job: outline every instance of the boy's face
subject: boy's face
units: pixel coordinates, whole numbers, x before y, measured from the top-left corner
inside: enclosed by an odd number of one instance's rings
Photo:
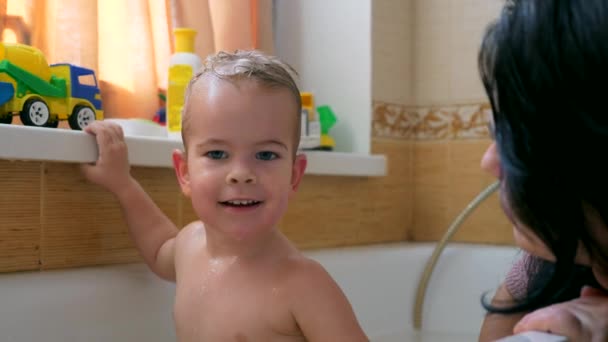
[[[296,190],[307,163],[304,156],[294,156],[295,127],[298,110],[291,94],[287,89],[267,89],[250,80],[233,83],[207,78],[196,83],[189,98],[186,156],[178,153],[174,154],[174,163],[180,184],[185,195],[191,197],[194,210],[202,221],[211,229],[220,230],[240,239],[274,228],[287,209],[288,199]]]

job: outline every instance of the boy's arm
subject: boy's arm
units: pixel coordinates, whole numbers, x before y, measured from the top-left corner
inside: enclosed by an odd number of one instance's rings
[[[292,295],[292,311],[297,323],[307,340],[313,342],[317,341],[350,342],[369,341],[359,324],[350,303],[338,285],[321,265],[311,260],[306,260],[294,273],[290,280],[289,288]]]
[[[175,269],[174,265],[175,247],[175,238],[179,231],[175,225],[168,218],[134,179],[131,179],[131,185],[120,192],[115,194],[120,204],[124,218],[129,228],[130,235],[133,240],[135,245],[146,263],[156,275],[166,280],[175,281]]]
[[[86,132],[95,136],[99,150],[99,156],[96,163],[82,165],[83,174],[90,181],[103,187],[115,195],[120,205],[125,219],[129,228],[129,232],[136,246],[144,260],[154,273],[164,279],[175,280],[174,254],[175,238],[179,230],[156,205],[135,179],[130,176],[127,148],[122,130],[118,125],[105,122],[94,122],[85,128]]]

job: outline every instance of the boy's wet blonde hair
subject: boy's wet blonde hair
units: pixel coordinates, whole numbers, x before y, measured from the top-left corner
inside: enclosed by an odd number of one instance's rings
[[[194,84],[201,80],[212,78],[237,83],[243,80],[255,80],[259,85],[270,88],[284,88],[289,90],[296,105],[296,112],[293,113],[295,122],[294,145],[294,155],[299,145],[301,130],[301,101],[300,92],[295,80],[297,73],[291,66],[275,57],[255,50],[245,51],[238,50],[233,53],[221,52],[207,57],[202,67],[198,70],[190,81],[186,91],[182,117],[182,139],[186,147],[186,136],[189,126],[189,100]]]

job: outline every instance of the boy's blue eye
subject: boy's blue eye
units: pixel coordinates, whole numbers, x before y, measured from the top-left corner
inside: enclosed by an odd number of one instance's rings
[[[218,150],[213,150],[215,151],[210,151],[204,154],[206,156],[212,159],[226,159],[228,156],[226,152]]]
[[[263,152],[259,152],[256,154],[256,158],[262,160],[272,160],[278,158],[278,156],[276,153],[269,151],[261,151]]]

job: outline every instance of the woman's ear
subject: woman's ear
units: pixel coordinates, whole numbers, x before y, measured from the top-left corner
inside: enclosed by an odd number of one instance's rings
[[[305,154],[298,154],[295,158],[292,169],[291,185],[292,189],[292,194],[297,191],[300,183],[305,172],[307,164],[307,159]]]
[[[172,158],[173,164],[176,174],[178,182],[181,188],[182,192],[186,197],[190,197],[191,192],[189,174],[188,169],[186,152],[177,149],[173,151]]]

